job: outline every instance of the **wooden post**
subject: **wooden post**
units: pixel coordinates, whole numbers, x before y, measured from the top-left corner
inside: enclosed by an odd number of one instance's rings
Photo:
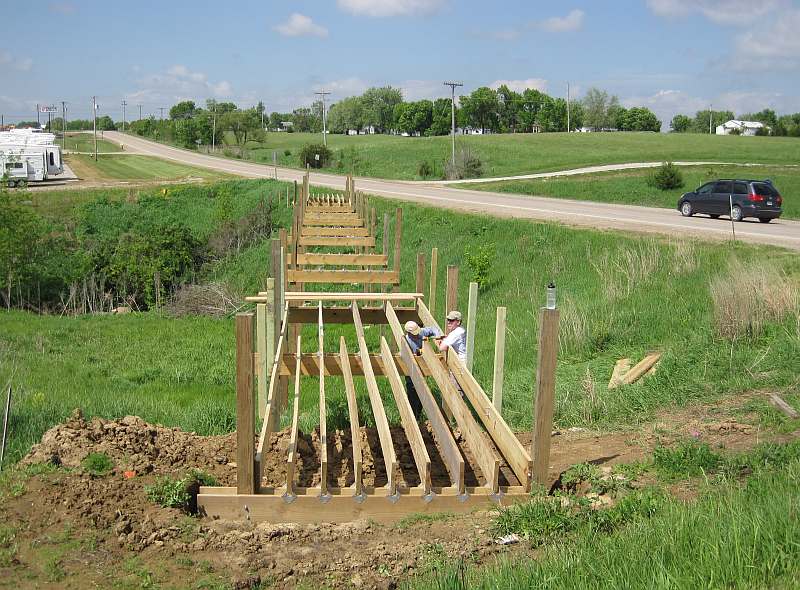
[[[496,326],[495,343],[492,400],[494,406],[498,413],[502,413],[502,404],[504,365],[505,338],[506,324],[506,307],[498,307],[496,313]]]
[[[540,312],[540,321],[538,363],[536,378],[536,398],[534,404],[534,426],[531,447],[531,453],[533,460],[533,479],[544,486],[548,483],[548,478],[555,391],[555,375],[557,360],[559,311],[555,309],[542,308]]]
[[[402,228],[402,208],[396,208],[395,229],[394,256],[394,271],[400,273]]]
[[[385,213],[383,223],[383,241],[382,254],[388,256],[389,252],[389,228],[390,218],[389,213]],[[387,264],[388,267],[388,261]]]
[[[257,486],[255,464],[255,431],[253,381],[254,368],[253,343],[253,313],[238,313],[235,320],[236,349],[237,449],[237,494],[255,494]]]
[[[374,237],[375,236],[377,224],[376,219],[376,210],[373,206],[371,209],[370,224],[370,236]],[[371,248],[371,252],[375,254],[375,243]]]
[[[458,291],[458,267],[454,265],[447,265],[446,304],[445,314],[457,309]]]
[[[431,267],[430,282],[429,305],[429,310],[432,316],[435,316],[435,312],[437,281],[438,250],[439,248],[433,247],[431,255]]]
[[[425,253],[417,253],[416,285],[416,293],[422,293],[424,288],[425,278]]]
[[[268,372],[268,368],[271,364],[271,359],[268,360],[267,345],[268,340],[267,333],[267,326],[268,322],[267,317],[267,305],[263,303],[256,304],[256,347],[257,361],[256,365],[257,373],[257,387],[258,397],[257,401],[258,413],[259,418],[263,419],[265,412],[267,400],[267,391],[269,379]],[[269,292],[269,284],[267,288]]]
[[[475,335],[477,319],[478,284],[475,282],[470,282],[469,289],[468,309],[467,314],[466,339],[466,367],[472,373],[473,366],[475,342]]]
[[[275,281],[273,277],[267,279],[267,290],[268,303],[266,306],[266,334],[265,359],[266,365],[265,383],[268,387],[270,380],[272,367],[274,360],[277,342],[279,335],[276,331],[276,325],[275,316],[280,316],[283,312],[275,307]]]

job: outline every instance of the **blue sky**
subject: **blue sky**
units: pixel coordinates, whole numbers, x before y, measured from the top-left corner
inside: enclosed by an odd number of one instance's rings
[[[800,112],[800,0],[576,0],[571,2],[446,0],[275,0],[271,2],[237,1],[204,5],[186,1],[122,3],[97,0],[21,3],[5,13],[0,40],[0,111],[8,121],[35,118],[35,104],[68,102],[69,118],[89,117],[92,95],[97,95],[101,113],[122,118],[121,100],[128,101],[128,117],[158,113],[180,100],[214,98],[248,106],[263,100],[269,112],[309,105],[320,88],[332,91],[334,101],[379,84],[400,87],[408,100],[448,95],[442,80],[463,80],[466,93],[480,86],[507,83],[513,88],[536,87],[555,96],[565,96],[567,82],[578,99],[592,85],[618,95],[624,105],[647,105],[666,122],[677,112],[690,114],[711,104],[740,113],[770,107],[780,112]]]

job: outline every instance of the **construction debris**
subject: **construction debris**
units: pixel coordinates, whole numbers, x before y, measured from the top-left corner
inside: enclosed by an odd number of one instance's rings
[[[786,402],[776,393],[771,393],[773,394],[769,394],[769,400],[772,405],[788,417],[793,419],[797,419],[800,415],[800,414]]]
[[[608,389],[614,389],[620,385],[626,385],[631,384],[637,381],[646,374],[650,375],[654,373],[656,365],[662,356],[662,352],[653,352],[648,354],[638,363],[634,367],[630,368],[630,359],[624,358],[617,361],[615,367],[608,385]]]

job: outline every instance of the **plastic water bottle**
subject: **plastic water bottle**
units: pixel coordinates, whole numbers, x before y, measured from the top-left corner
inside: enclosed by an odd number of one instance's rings
[[[546,305],[546,309],[556,309],[556,288],[555,283],[551,281],[547,286]]]

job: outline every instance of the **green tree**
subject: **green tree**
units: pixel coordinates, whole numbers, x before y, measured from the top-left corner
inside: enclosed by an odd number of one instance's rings
[[[692,130],[697,133],[709,133],[709,121],[711,117],[711,133],[714,133],[716,127],[726,122],[735,118],[734,113],[730,111],[710,111],[706,109],[697,112],[693,120]]]
[[[464,121],[470,126],[474,128],[480,128],[483,133],[487,130],[497,131],[499,128],[498,109],[499,105],[497,93],[489,87],[480,87],[467,96],[460,97],[460,105]]]
[[[566,100],[562,98],[552,98],[548,96],[542,104],[537,117],[537,121],[543,132],[555,132],[566,131],[567,125],[567,109]]]
[[[431,124],[426,134],[436,136],[447,135],[451,133],[452,114],[451,109],[452,104],[451,99],[444,98],[440,98],[433,101]]]
[[[651,111],[645,107],[633,107],[625,113],[625,130],[632,131],[646,131],[659,132],[661,128],[661,121],[657,119],[656,115]]]
[[[331,132],[338,133],[347,133],[349,129],[360,131],[365,125],[365,113],[362,99],[359,97],[348,97],[332,105],[328,114],[328,128]]]
[[[6,183],[2,182],[0,190],[0,293],[7,308],[11,308],[13,287],[22,283],[30,277],[36,249],[33,247],[44,235],[45,228],[43,220],[29,208],[19,204],[17,200],[9,195],[6,189]]]
[[[364,123],[367,126],[373,126],[377,132],[383,133],[391,127],[394,121],[394,109],[396,105],[403,102],[402,91],[390,86],[385,87],[376,87],[370,88],[359,98],[362,106]]]
[[[504,83],[497,90],[499,127],[502,132],[516,132],[520,123],[520,113],[522,106],[522,95],[510,89]]]
[[[692,123],[692,119],[685,115],[679,114],[674,116],[670,124],[671,131],[675,133],[685,133],[691,130]]]
[[[540,110],[544,102],[550,98],[547,95],[536,89],[527,89],[521,94],[520,105],[518,116],[522,131],[531,131],[533,127],[537,122],[537,118]]]
[[[610,126],[609,115],[609,110],[618,107],[618,102],[615,97],[610,97],[606,91],[594,87],[592,87],[587,90],[586,94],[582,100],[584,111],[584,124],[597,130],[601,130]]]
[[[114,122],[109,115],[104,115],[97,118],[97,131],[114,131],[116,128]]]
[[[178,103],[171,107],[169,113],[170,119],[175,120],[180,120],[192,118],[195,114],[197,108],[194,101],[189,100]]]

